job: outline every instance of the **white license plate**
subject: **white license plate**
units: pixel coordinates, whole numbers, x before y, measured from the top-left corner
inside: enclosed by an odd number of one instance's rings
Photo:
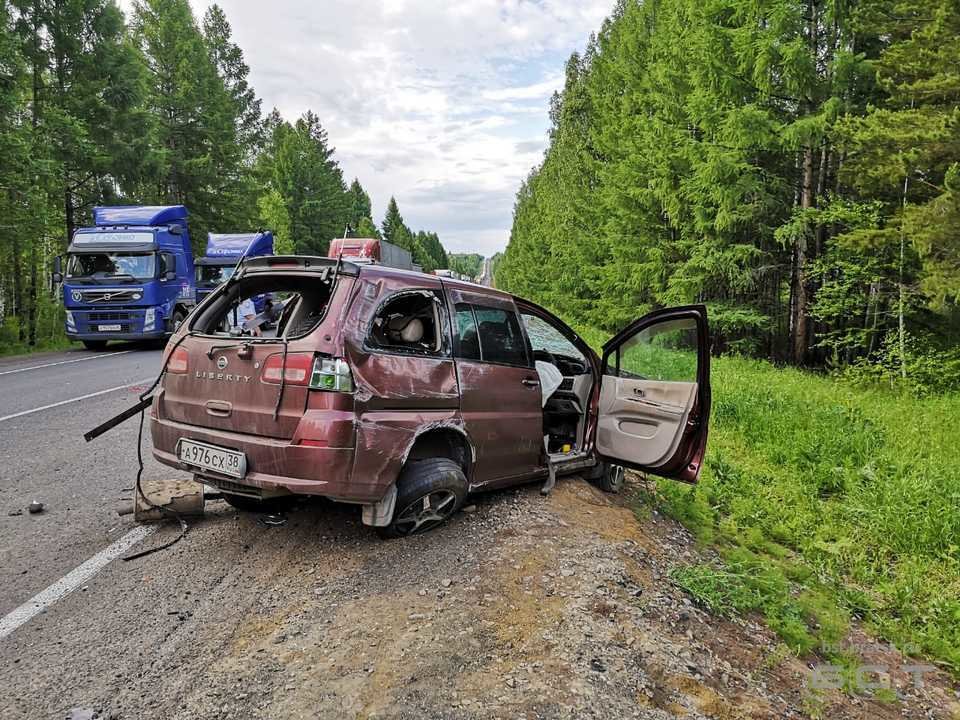
[[[117,332],[121,330],[121,324],[110,324],[108,325],[98,325],[98,330],[101,332],[117,331]]]
[[[246,461],[244,453],[186,439],[180,439],[177,448],[178,459],[185,464],[202,469],[237,478],[243,478],[246,473]]]

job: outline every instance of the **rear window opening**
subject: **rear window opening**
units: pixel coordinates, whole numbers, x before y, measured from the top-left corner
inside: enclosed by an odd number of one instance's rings
[[[218,337],[284,337],[290,339],[305,336],[314,330],[324,318],[332,293],[332,280],[309,277],[272,275],[267,277],[257,276],[243,279],[219,291],[190,324],[191,332]]]

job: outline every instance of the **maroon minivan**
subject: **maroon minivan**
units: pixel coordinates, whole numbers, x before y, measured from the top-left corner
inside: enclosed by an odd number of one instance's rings
[[[501,291],[461,281],[371,264],[358,264],[317,257],[264,257],[247,260],[233,277],[201,303],[168,343],[164,355],[165,372],[151,408],[151,426],[155,458],[191,473],[240,509],[264,509],[291,494],[315,495],[362,506],[362,520],[385,536],[406,535],[436,526],[457,511],[470,491],[503,487],[555,474],[582,473],[614,492],[622,482],[623,466],[695,483],[706,447],[710,401],[708,331],[705,307],[698,305],[660,310],[640,318],[607,342],[600,358],[573,330],[541,307]],[[273,305],[255,318],[237,315],[247,299],[268,293]]]

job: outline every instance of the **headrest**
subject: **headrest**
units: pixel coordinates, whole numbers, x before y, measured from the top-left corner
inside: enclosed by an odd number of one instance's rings
[[[388,332],[391,338],[402,341],[406,343],[414,343],[422,340],[424,333],[424,327],[422,321],[417,318],[413,318],[406,316],[396,316],[389,320],[387,326]]]

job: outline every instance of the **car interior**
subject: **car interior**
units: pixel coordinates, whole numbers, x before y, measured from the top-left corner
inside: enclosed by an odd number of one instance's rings
[[[550,396],[544,405],[543,416],[544,433],[547,437],[547,448],[551,458],[567,458],[582,451],[590,393],[593,385],[593,377],[589,362],[577,348],[554,327],[538,316],[521,313],[533,351],[534,360],[549,363],[558,369],[563,377],[561,384]]]
[[[372,323],[367,342],[372,347],[403,352],[424,353],[434,353],[441,351],[442,337],[438,330],[439,324],[438,303],[435,295],[427,291],[413,291],[396,295],[379,310]]]
[[[310,333],[323,318],[331,293],[331,283],[312,278],[274,277],[247,278],[228,288],[226,292],[216,296],[189,325],[191,330],[202,334],[227,337],[250,336],[297,338]],[[241,315],[250,313],[251,305],[259,306],[252,320],[247,320]]]

